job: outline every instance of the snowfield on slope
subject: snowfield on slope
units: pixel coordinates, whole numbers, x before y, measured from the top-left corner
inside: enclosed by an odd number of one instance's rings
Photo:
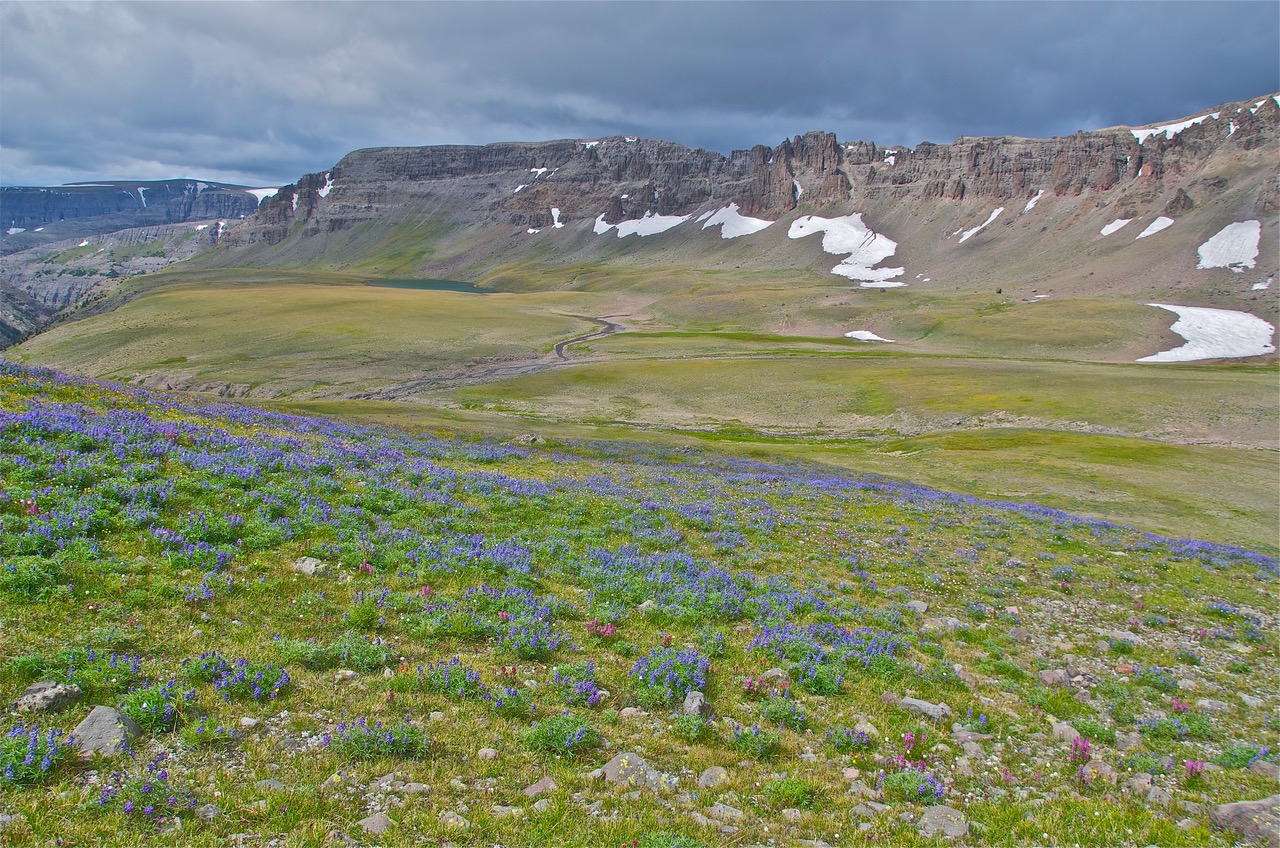
[[[1219,118],[1220,112],[1215,112],[1181,122],[1146,128],[1132,129],[1131,132],[1141,145],[1148,137],[1163,133],[1167,140],[1171,140],[1177,134],[1188,128],[1211,118],[1215,120]]]
[[[875,265],[894,255],[898,244],[884,235],[876,233],[864,224],[861,213],[854,213],[848,216],[828,219],[816,216],[804,216],[795,220],[790,226],[788,237],[794,239],[803,238],[817,232],[823,232],[822,248],[829,254],[850,254],[832,269],[832,273],[863,283],[863,287],[871,287],[867,283],[879,283],[883,287],[889,287],[886,282],[904,273],[905,267],[874,269]],[[906,285],[897,282],[892,287]]]
[[[1100,231],[1100,235],[1105,236],[1109,235],[1117,231],[1129,223],[1133,219],[1116,219],[1102,228]]]
[[[759,232],[768,227],[775,222],[741,215],[738,210],[739,206],[731,202],[728,206],[715,212],[709,216],[702,216],[707,219],[703,226],[704,230],[717,225],[721,226],[721,238],[730,239]]]
[[[964,232],[959,239],[957,243],[962,243],[989,225],[1004,211],[1004,207],[997,207],[982,224]]]
[[[894,340],[883,338],[870,331],[864,330],[856,330],[844,333],[844,337],[866,342],[877,342],[894,343]]]
[[[657,215],[647,211],[641,219],[624,220],[614,224],[607,224],[603,213],[596,219],[593,229],[594,234],[604,234],[615,228],[619,238],[634,234],[643,237],[664,232],[688,220],[690,216],[667,216]]]
[[[1212,308],[1179,306],[1153,303],[1147,305],[1171,311],[1179,316],[1170,329],[1187,340],[1183,346],[1138,359],[1139,362],[1183,362],[1212,359],[1258,356],[1276,352],[1272,340],[1275,330],[1273,325],[1249,313]]]
[[[1199,247],[1197,251],[1199,259],[1197,269],[1226,268],[1237,273],[1242,273],[1245,268],[1251,269],[1255,267],[1258,254],[1261,234],[1261,223],[1257,219],[1229,224]]]
[[[1136,240],[1144,238],[1153,235],[1166,229],[1174,224],[1175,220],[1161,215],[1145,228],[1135,239]]]

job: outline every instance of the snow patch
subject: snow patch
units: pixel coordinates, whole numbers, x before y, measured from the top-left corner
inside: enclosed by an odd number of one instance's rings
[[[1251,313],[1211,308],[1178,306],[1152,303],[1147,305],[1175,312],[1179,317],[1171,327],[1172,331],[1187,340],[1183,346],[1138,359],[1139,362],[1181,362],[1211,359],[1258,356],[1276,352],[1272,340],[1276,327]]]
[[[1268,277],[1265,281],[1252,284],[1251,290],[1267,290],[1273,281],[1273,277]]]
[[[45,227],[38,227],[32,232],[39,232],[44,231]]]
[[[886,150],[884,154],[884,162],[891,166],[896,165],[896,158],[897,150]]]
[[[536,234],[540,232],[541,232],[541,230],[537,228],[531,228],[527,229],[527,234]]]
[[[1175,223],[1174,219],[1169,218],[1164,216],[1160,216],[1138,235],[1135,240],[1141,239],[1157,233],[1166,229]]]
[[[326,173],[326,183],[322,188],[317,191],[318,196],[322,198],[326,198],[334,185],[331,175],[331,173]]]
[[[202,231],[208,228],[210,226],[207,224],[202,224],[200,225],[196,225],[195,230],[198,231]]]
[[[1245,268],[1254,269],[1259,251],[1261,224],[1257,219],[1229,224],[1203,244],[1196,250],[1199,258],[1197,269],[1226,268],[1237,273],[1242,273]]]
[[[883,234],[876,233],[866,226],[859,212],[848,216],[828,219],[816,216],[804,216],[795,220],[790,226],[788,237],[794,239],[803,238],[816,232],[824,232],[822,246],[824,251],[833,254],[850,254],[832,269],[832,273],[850,279],[873,283],[883,283],[904,273],[904,267],[875,269],[873,266],[894,255],[898,244]],[[890,287],[902,286],[906,283],[897,283]]]
[[[1129,223],[1132,219],[1116,219],[1102,228],[1099,233],[1103,236],[1107,236],[1117,231]]]
[[[292,199],[292,209],[296,212],[298,205],[299,195],[296,189],[295,190]]]
[[[692,216],[669,216],[657,215],[647,211],[641,219],[624,220],[614,224],[607,224],[602,213],[596,220],[592,231],[597,234],[603,234],[616,227],[618,238],[634,234],[642,237],[660,233],[670,229],[688,220]]]
[[[883,338],[870,331],[864,330],[856,330],[845,333],[845,337],[866,342],[877,342],[894,343],[894,340]]]
[[[1028,200],[1023,211],[1025,213],[1032,210],[1043,196],[1045,192],[1041,188],[1036,195]]]
[[[91,242],[88,240],[84,240],[76,246],[81,247],[88,246]]]
[[[991,223],[1004,211],[1004,207],[997,207],[994,211],[990,213],[988,219],[978,226],[964,232],[957,243],[962,243],[983,229]]]
[[[529,171],[534,174],[535,181],[538,177],[545,175],[550,169],[544,167],[539,168],[530,168]]]
[[[263,188],[246,189],[247,192],[255,197],[260,205],[266,198],[274,196],[279,190],[279,187],[265,187]]]
[[[1147,138],[1162,133],[1169,140],[1182,131],[1192,126],[1197,125],[1208,119],[1218,119],[1220,112],[1215,112],[1181,122],[1152,127],[1130,130],[1141,145]]]
[[[217,224],[217,228],[216,232],[215,239],[220,239],[226,227],[225,221],[218,220]]]
[[[564,227],[564,225],[560,220],[561,212],[559,208],[552,207],[551,211],[553,219],[553,228],[559,229]]]
[[[8,235],[14,235],[26,231],[26,229],[14,226],[12,226],[6,230]]]
[[[716,210],[708,210],[696,218],[694,222],[703,222],[714,214],[716,214]]]
[[[798,200],[802,196],[804,192],[803,188],[798,180],[793,179],[793,183],[794,197]]]
[[[629,136],[624,138],[625,143],[635,143],[639,139],[636,137],[631,137]]]
[[[1229,121],[1229,135],[1233,135],[1238,128],[1234,121]]]
[[[721,226],[721,239],[730,239],[759,232],[768,227],[775,222],[744,216],[740,214],[736,203],[731,203],[726,207],[715,212],[703,225],[703,230],[717,225]]]
[[[137,189],[141,202],[144,208],[148,207],[145,195],[147,188],[139,186]]]
[[[585,149],[591,149],[597,147],[600,143],[600,141],[587,141],[581,143]]]
[[[518,193],[522,190],[528,186],[528,184],[522,184],[517,186],[513,193],[513,194]]]

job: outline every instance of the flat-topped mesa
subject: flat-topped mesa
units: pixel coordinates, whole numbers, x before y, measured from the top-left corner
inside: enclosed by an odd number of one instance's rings
[[[807,132],[771,148],[761,145],[726,155],[670,142],[623,136],[529,143],[362,149],[348,154],[328,172],[308,175],[264,201],[255,215],[228,235],[224,243],[232,247],[283,241],[294,231],[306,238],[413,211],[466,226],[548,227],[558,223],[634,220],[650,215],[684,216],[735,203],[743,214],[774,220],[796,209],[864,209],[879,203],[931,203],[1028,198],[1039,192],[1058,197],[1118,190],[1135,207],[1167,202],[1166,189],[1219,153],[1241,154],[1277,146],[1280,100],[1270,97],[1224,105],[1170,124],[1140,128],[1116,127],[1046,139],[1003,137],[959,138],[954,143],[885,148],[868,141],[839,142],[833,133]],[[1279,202],[1263,187],[1254,204],[1264,211]]]

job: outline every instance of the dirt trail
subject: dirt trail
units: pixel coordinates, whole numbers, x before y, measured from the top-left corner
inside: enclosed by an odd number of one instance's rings
[[[397,400],[420,392],[446,389],[543,372],[585,360],[572,360],[566,352],[570,345],[608,336],[623,331],[625,327],[606,319],[619,316],[597,317],[565,314],[570,317],[599,324],[601,329],[558,342],[551,353],[541,357],[497,362],[478,362],[439,372],[425,379],[382,387],[370,392],[352,395],[352,399],[367,400]]]

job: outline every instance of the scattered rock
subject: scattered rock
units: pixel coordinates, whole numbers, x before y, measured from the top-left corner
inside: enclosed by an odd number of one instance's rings
[[[797,822],[801,819],[803,814],[799,809],[793,808],[785,808],[780,811],[780,816],[789,822]]]
[[[496,749],[488,747],[478,750],[477,756],[480,760],[487,761],[495,761],[498,757],[498,753]]]
[[[298,559],[293,563],[292,570],[297,573],[308,576],[319,577],[323,577],[328,576],[331,572],[330,567],[318,559],[307,556]]]
[[[855,780],[848,790],[849,794],[859,797],[879,801],[883,796],[881,792],[868,786],[862,780]]]
[[[250,730],[256,727],[260,724],[260,720],[252,717],[243,717],[239,719],[238,725],[243,729]]]
[[[406,782],[401,789],[404,794],[411,795],[420,795],[427,794],[430,790],[429,785],[418,782]]]
[[[1280,764],[1273,762],[1262,760],[1258,760],[1249,765],[1249,770],[1254,773],[1263,775],[1275,780],[1280,780]]]
[[[1009,637],[1016,642],[1023,643],[1029,642],[1031,637],[1030,633],[1027,629],[1020,627],[1013,627],[1008,632]]]
[[[961,628],[963,624],[960,620],[954,617],[933,617],[924,619],[922,626],[923,632],[952,632]]]
[[[1130,794],[1144,796],[1153,787],[1153,778],[1151,774],[1143,773],[1128,779],[1124,782],[1123,788]]]
[[[325,839],[324,844],[327,848],[337,848],[338,845],[342,848],[355,848],[359,844],[343,832],[335,829],[328,832]],[[233,843],[239,845],[249,844],[246,837],[253,836],[255,844],[258,840],[255,834],[238,834],[237,836],[241,838]]]
[[[386,814],[380,812],[362,819],[358,822],[358,826],[367,833],[376,835],[384,833],[392,827],[394,823]]]
[[[1094,779],[1110,785],[1115,785],[1118,780],[1118,774],[1115,769],[1104,761],[1096,759],[1090,759],[1083,767],[1084,772],[1093,774]]]
[[[729,777],[727,770],[719,766],[713,766],[704,770],[698,778],[697,785],[701,788],[714,788],[728,781]]]
[[[115,709],[104,706],[95,706],[87,717],[75,727],[72,733],[73,744],[75,748],[84,754],[100,753],[106,756],[112,756],[122,753],[132,741],[141,734],[141,729],[134,721]]]
[[[257,781],[255,788],[263,792],[283,792],[287,791],[287,787],[281,781],[274,779],[265,779]]]
[[[535,812],[542,813],[546,811],[551,806],[551,800],[547,798],[542,798],[533,804],[532,808]]]
[[[625,707],[619,712],[619,717],[623,719],[634,719],[646,717],[648,713],[636,707]]]
[[[700,691],[692,690],[687,693],[682,706],[682,713],[687,716],[707,716],[711,711],[711,707],[704,694]]]
[[[1242,703],[1247,707],[1251,709],[1259,709],[1265,707],[1265,702],[1263,699],[1257,698],[1240,692],[1239,697]]]
[[[643,615],[654,609],[656,605],[655,601],[651,599],[648,599],[637,606],[636,611],[642,615]]]
[[[792,681],[788,672],[780,668],[775,667],[767,670],[760,675],[758,679],[760,682],[771,686],[775,686],[785,688],[789,686]]]
[[[1054,722],[1052,725],[1052,738],[1059,740],[1063,740],[1071,742],[1080,737],[1081,735],[1073,726],[1065,722]]]
[[[909,609],[919,614],[924,614],[928,609],[928,603],[920,600],[911,600],[904,605]]]
[[[1138,732],[1126,733],[1117,733],[1116,742],[1116,747],[1118,751],[1125,752],[1139,749],[1142,744],[1142,737]]]
[[[333,793],[349,787],[358,786],[357,778],[353,774],[340,769],[325,779],[319,787],[321,792],[326,793]]]
[[[942,721],[952,716],[952,710],[944,703],[935,704],[911,697],[904,697],[899,700],[898,706],[911,712],[923,715],[935,721]]]
[[[707,809],[707,816],[720,821],[734,821],[741,820],[745,815],[741,810],[722,803],[718,803]]]
[[[521,446],[533,446],[545,444],[545,439],[539,435],[533,434],[522,434],[510,440],[512,445]]]
[[[512,806],[495,805],[491,810],[493,817],[497,819],[512,818],[518,818],[523,816],[524,811],[522,807]]]
[[[617,785],[633,787],[646,787],[657,792],[662,786],[661,774],[652,768],[644,759],[634,752],[625,752],[615,756],[600,769],[601,776],[608,782]]]
[[[966,836],[969,831],[969,823],[961,812],[945,805],[937,805],[927,808],[923,813],[917,826],[918,833],[927,838],[940,834],[947,838],[957,838]]]
[[[556,791],[559,787],[553,779],[549,776],[545,776],[534,783],[524,788],[523,793],[526,797],[532,798],[542,794]]]
[[[1169,805],[1172,800],[1172,796],[1170,792],[1158,786],[1152,786],[1147,792],[1145,797],[1148,804],[1155,806],[1164,807]]]
[[[1068,673],[1065,669],[1052,669],[1038,672],[1038,679],[1044,685],[1054,687],[1065,687],[1070,685],[1070,677]]]
[[[20,712],[52,712],[61,710],[78,702],[84,694],[75,684],[60,684],[53,681],[43,681],[28,686],[14,704],[14,708]]]
[[[348,669],[340,669],[335,672],[334,681],[338,683],[348,682],[356,679],[360,676],[358,672]]]
[[[213,821],[222,815],[220,808],[210,802],[199,807],[195,811],[195,816],[202,821],[207,823]]]
[[[1209,811],[1210,821],[1216,826],[1233,832],[1244,839],[1263,842],[1271,848],[1280,848],[1280,793],[1264,799],[1253,801],[1241,801],[1212,807]]]
[[[457,813],[450,811],[444,811],[440,813],[439,819],[443,825],[449,828],[460,829],[468,829],[471,825],[470,821]]]

